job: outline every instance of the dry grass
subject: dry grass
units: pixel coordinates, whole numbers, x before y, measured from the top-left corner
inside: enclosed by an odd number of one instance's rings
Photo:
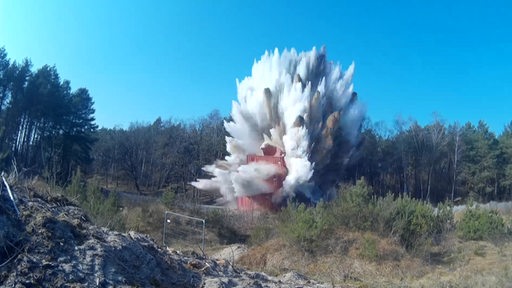
[[[269,241],[264,240],[268,231],[264,230],[263,241],[257,243],[237,261],[237,265],[253,270],[266,272],[271,275],[278,275],[291,271],[296,271],[320,281],[343,287],[512,287],[512,243],[509,238],[499,242],[471,241],[465,242],[452,235],[445,239],[440,245],[422,247],[423,251],[408,252],[394,239],[384,238],[370,232],[358,232],[338,230],[328,239],[321,239],[325,244],[316,251],[314,255],[306,253],[299,248],[291,245],[283,239],[272,234]],[[144,202],[125,206],[122,211],[125,228],[148,234],[157,242],[161,244],[162,235],[163,215],[166,208],[158,202],[150,203]],[[235,222],[247,228],[259,225],[258,218],[241,219],[238,215],[221,215],[218,222]],[[207,225],[207,252],[222,249],[222,239]],[[56,187],[50,187],[39,181],[33,181],[31,188],[51,194]],[[272,217],[267,224],[271,227],[275,227]],[[504,215],[505,219],[510,221],[512,215]],[[455,220],[459,219],[460,214],[455,214]]]
[[[122,220],[127,231],[131,230],[149,235],[157,244],[162,244],[162,236],[164,216],[166,209],[161,203],[144,203],[140,205],[124,206],[122,212]]]
[[[247,268],[277,275],[293,270],[323,282],[351,287],[512,287],[506,285],[512,285],[512,243],[464,242],[453,237],[448,239],[442,246],[431,247],[430,254],[424,257],[413,256],[409,254],[399,245],[391,239],[382,238],[370,233],[338,231],[337,235],[329,243],[325,250],[315,255],[306,254],[295,247],[289,245],[283,240],[277,237],[261,245],[252,247],[247,253],[239,259],[238,263]],[[361,252],[369,247],[363,243],[369,238],[375,240],[376,256],[370,259]]]
[[[481,241],[471,241],[469,242],[459,242],[456,247],[454,253],[457,260],[448,265],[434,267],[426,276],[421,279],[415,279],[415,286],[420,287],[512,287],[512,242],[495,244]]]

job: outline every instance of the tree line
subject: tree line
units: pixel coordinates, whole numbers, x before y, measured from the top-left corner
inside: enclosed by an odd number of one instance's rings
[[[110,187],[127,186],[132,187],[139,192],[146,191],[154,191],[169,187],[178,193],[188,191],[188,183],[205,176],[202,167],[226,156],[225,136],[227,135],[223,125],[224,119],[217,110],[195,121],[188,122],[157,119],[152,124],[132,123],[128,129],[113,128],[109,129],[105,128],[99,129],[96,134],[98,141],[95,145],[92,153],[94,160],[91,172],[101,178],[104,186]]]
[[[447,125],[437,118],[428,124],[423,126],[414,120],[407,121],[396,121],[394,129],[389,129],[380,124],[367,120],[361,132],[362,140],[357,154],[344,171],[337,171],[340,182],[355,182],[362,177],[371,185],[375,194],[383,196],[389,193],[404,195],[435,203],[447,200],[456,201],[470,198],[477,201],[506,200],[512,199],[512,121],[498,137],[493,133],[485,122],[481,120],[476,126],[469,122],[463,125],[456,123]],[[171,186],[179,192],[186,191],[187,183],[205,176],[202,167],[226,156],[225,145],[226,132],[223,126],[224,119],[217,110],[207,116],[190,123],[157,120],[151,124],[134,123],[127,129],[100,129],[97,134],[98,141],[93,150],[94,158],[94,173],[101,176],[109,186],[115,182],[132,183],[137,190],[155,190]]]
[[[435,203],[447,200],[454,201],[470,199],[477,201],[512,200],[512,122],[505,126],[503,132],[497,137],[483,120],[474,125],[469,122],[463,125],[456,123],[447,125],[437,118],[430,123],[421,127],[416,120],[404,121],[396,121],[394,130],[390,131],[375,123],[368,122],[362,132],[363,140],[357,159],[346,171],[345,177],[353,181],[363,176],[373,188],[374,192],[381,195],[391,192],[429,201]]]
[[[93,100],[86,88],[80,88],[73,91],[69,80],[62,80],[55,66],[46,65],[34,70],[30,59],[25,59],[19,63],[9,59],[6,50],[2,47],[0,51],[0,169],[5,170],[15,168],[18,172],[33,175],[42,175],[48,180],[60,183],[65,183],[70,180],[71,174],[79,166],[86,166],[92,163],[91,152],[95,139],[94,134],[97,128],[94,116]]]
[[[177,193],[186,192],[189,187],[188,183],[205,176],[202,167],[226,156],[225,143],[226,132],[222,123],[227,119],[217,111],[194,121],[180,121],[156,119],[153,123],[132,123],[127,129],[117,128],[98,128],[95,123],[93,101],[86,87],[72,91],[69,80],[62,80],[55,66],[46,65],[34,70],[29,59],[18,62],[10,60],[5,49],[0,47],[0,168],[4,171],[14,168],[27,175],[40,175],[51,181],[66,185],[79,167],[89,177],[96,176],[107,187],[129,186],[138,191],[153,191],[171,187]],[[363,176],[372,187],[373,194],[384,195],[389,193],[405,195],[435,203],[446,200],[456,201],[469,198],[479,201],[512,200],[512,122],[505,126],[500,136],[493,133],[485,122],[460,124],[456,123],[446,124],[437,117],[430,123],[422,126],[415,120],[404,121],[397,120],[392,130],[367,120],[361,131],[362,140],[356,155],[343,171],[338,171],[339,182],[355,182]]]

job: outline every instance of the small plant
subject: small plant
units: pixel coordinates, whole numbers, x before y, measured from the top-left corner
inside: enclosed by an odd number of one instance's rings
[[[385,197],[372,199],[368,208],[370,216],[370,226],[372,230],[383,235],[391,235],[397,237],[403,246],[408,250],[422,248],[427,244],[431,244],[435,240],[441,240],[451,228],[453,225],[453,214],[451,206],[446,203],[439,204],[435,209],[430,203],[411,198],[408,196],[402,196],[395,199],[390,193]]]
[[[271,239],[275,231],[275,228],[270,225],[266,223],[260,223],[252,228],[250,234],[249,243],[252,245],[256,245],[261,244]]]
[[[362,258],[370,261],[374,261],[378,259],[379,254],[377,246],[377,240],[373,237],[368,234],[363,236],[362,241],[361,249],[359,255]]]
[[[512,218],[508,218],[508,220],[506,224],[505,231],[506,231],[506,235],[510,237],[511,235],[512,237]]]
[[[413,199],[407,196],[397,198],[397,204],[393,219],[393,229],[406,249],[410,249],[417,245],[422,244],[433,235],[436,230],[436,219],[433,208],[430,204]]]
[[[341,224],[351,229],[366,230],[370,229],[372,222],[371,211],[369,210],[370,196],[373,193],[371,187],[365,182],[364,177],[356,182],[356,185],[342,187],[339,192],[341,194],[333,207],[336,217]]]
[[[372,199],[372,200],[367,208],[370,214],[369,223],[370,221],[370,229],[384,236],[389,235],[393,229],[393,220],[394,212],[396,209],[397,203],[391,193],[388,193],[385,197],[381,197]]]
[[[414,199],[408,196],[403,196],[395,198],[391,193],[384,197],[371,197],[372,193],[371,187],[367,185],[364,178],[356,182],[356,185],[343,187],[340,191],[341,195],[334,204],[332,209],[338,224],[350,229],[362,231],[372,231],[384,236],[390,235],[396,237],[405,248],[409,250],[416,249],[430,243],[444,235],[451,229],[453,221],[453,213],[450,204],[441,204],[435,209],[430,203]]]
[[[176,193],[171,188],[167,188],[162,195],[162,196],[161,200],[163,205],[167,208],[171,208],[174,204],[176,196]]]
[[[84,195],[85,188],[82,182],[82,177],[80,168],[79,167],[75,173],[74,171],[71,181],[70,185],[68,185],[64,191],[71,199],[80,202],[81,199]]]
[[[89,184],[86,188],[85,198],[82,202],[81,205],[88,213],[97,225],[106,227],[117,230],[122,230],[123,227],[118,207],[118,197],[116,192],[110,192],[108,196],[105,196],[97,185]]]
[[[475,247],[474,252],[473,250],[474,255],[481,257],[485,257],[486,255],[485,246],[483,245],[477,245],[479,246]]]
[[[233,223],[232,219],[233,215],[229,211],[225,210],[213,210],[205,213],[202,217],[205,218],[208,229],[216,234],[221,244],[227,244],[242,243],[246,242],[248,236],[238,229]]]
[[[324,202],[319,202],[316,207],[307,207],[303,204],[298,205],[291,203],[282,211],[279,229],[280,233],[290,242],[299,246],[304,250],[308,252],[313,252],[317,246],[321,244],[323,239],[328,236],[332,227],[331,216],[328,207]]]
[[[350,207],[361,208],[367,206],[370,199],[370,195],[372,194],[372,190],[370,186],[365,182],[364,178],[359,179],[355,185],[342,190],[341,199],[346,206]]]
[[[468,208],[463,214],[462,218],[457,224],[457,232],[462,239],[469,240],[490,240],[502,235],[506,234],[506,230],[505,223],[503,219],[496,210],[485,210],[478,207]]]
[[[437,206],[436,213],[436,223],[435,227],[436,231],[435,232],[439,234],[444,234],[449,231],[453,230],[454,226],[454,222],[453,207],[451,203],[445,202],[447,203],[442,203]]]

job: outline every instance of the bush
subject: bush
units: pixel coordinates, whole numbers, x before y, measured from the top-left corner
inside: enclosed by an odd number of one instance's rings
[[[84,192],[85,185],[82,182],[82,177],[80,168],[79,167],[75,173],[74,171],[71,181],[70,185],[67,186],[65,190],[64,190],[66,195],[73,200],[80,202],[83,200]]]
[[[329,208],[325,203],[321,202],[315,207],[307,207],[303,204],[297,205],[290,202],[288,206],[282,210],[280,222],[278,227],[279,231],[290,243],[295,244],[307,252],[313,252],[321,243],[321,239],[325,239],[331,231],[332,225],[332,219]]]
[[[390,193],[384,197],[374,198],[369,204],[368,208],[370,227],[370,229],[384,236],[389,236],[393,229],[393,220],[394,212],[396,209],[397,203],[395,200],[393,195]]]
[[[98,186],[90,184],[86,188],[85,200],[80,204],[93,220],[95,224],[101,226],[116,230],[123,230],[124,226],[121,218],[121,214],[119,210],[118,197],[116,192],[110,192],[108,196],[103,195],[103,194]]]
[[[341,196],[335,203],[333,208],[339,224],[347,228],[362,231],[373,231],[385,236],[393,236],[397,237],[402,245],[409,250],[416,246],[425,244],[435,236],[442,235],[449,229],[453,219],[453,215],[450,204],[440,204],[436,210],[427,202],[414,199],[407,196],[402,196],[395,199],[393,195],[389,194],[385,197],[371,198],[372,190],[362,178],[353,186],[345,187],[340,190]]]
[[[418,245],[422,245],[437,232],[442,224],[437,221],[438,220],[431,205],[425,202],[414,199],[407,196],[396,199],[397,204],[393,213],[392,220],[392,232],[398,237],[405,248],[409,250]]]
[[[362,179],[357,181],[355,185],[342,187],[339,192],[339,196],[333,207],[334,213],[338,223],[350,229],[367,230],[371,228],[372,220],[371,214],[369,209],[370,199],[370,195],[373,193],[371,188],[365,181],[363,177]]]
[[[447,202],[439,204],[436,210],[436,214],[435,233],[440,234],[445,234],[445,233],[453,230],[454,224],[454,220],[453,207],[451,203]]]
[[[70,185],[64,190],[66,195],[76,201],[86,212],[96,225],[102,226],[117,230],[123,230],[124,226],[122,220],[121,214],[118,208],[119,206],[119,200],[117,194],[114,192],[110,192],[108,196],[103,194],[99,186],[92,183],[86,183],[82,180],[82,176],[79,168],[75,174],[74,172]]]
[[[422,247],[442,238],[453,225],[453,214],[451,206],[447,204],[441,204],[435,209],[430,203],[403,196],[396,198],[390,193],[385,197],[371,197],[373,191],[362,178],[355,185],[342,187],[338,199],[331,204],[320,203],[315,207],[307,207],[303,204],[299,205],[289,204],[280,215],[279,233],[286,239],[307,251],[312,251],[326,242],[321,240],[326,238],[328,234],[338,226],[359,231],[372,231],[381,235],[394,237],[409,251]],[[365,249],[371,252],[371,239],[366,239],[363,245]],[[371,253],[362,257],[372,258]]]
[[[250,233],[249,244],[252,245],[258,245],[263,243],[269,240],[273,237],[275,230],[274,226],[268,225],[266,224],[268,223],[261,223],[256,225],[251,229]]]
[[[359,255],[361,257],[367,260],[373,261],[377,260],[379,255],[376,238],[372,237],[372,236],[368,234],[363,236],[362,241],[361,249]]]
[[[167,188],[162,195],[161,200],[162,204],[167,208],[171,208],[173,205],[176,197],[176,193],[171,189],[173,188]]]
[[[236,220],[241,221],[240,219],[235,219],[231,211],[226,210],[222,209],[208,211],[201,216],[206,220],[206,226],[208,230],[214,233],[217,237],[220,244],[228,245],[238,243],[245,243],[249,237],[240,229],[235,224]]]
[[[370,198],[370,196],[373,192],[371,187],[365,182],[364,178],[362,178],[356,182],[356,185],[345,187],[341,189],[341,200],[343,204],[347,207],[362,208],[368,205]]]
[[[461,219],[457,224],[457,232],[462,239],[469,240],[491,240],[506,233],[506,228],[504,220],[496,210],[485,210],[478,207],[465,209]]]

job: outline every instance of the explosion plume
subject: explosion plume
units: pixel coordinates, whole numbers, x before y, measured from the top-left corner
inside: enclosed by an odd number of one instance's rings
[[[246,198],[257,199],[264,197],[276,207],[291,197],[295,197],[304,201],[315,202],[321,199],[329,200],[334,194],[334,188],[345,166],[352,156],[359,141],[361,126],[365,111],[364,107],[357,101],[357,95],[353,89],[352,78],[354,70],[353,62],[344,73],[339,65],[327,61],[325,48],[318,51],[314,48],[308,52],[297,53],[294,49],[282,51],[281,55],[277,49],[272,53],[267,51],[252,67],[252,75],[241,81],[237,80],[238,102],[232,101],[231,121],[223,123],[230,137],[226,137],[228,156],[202,168],[213,178],[197,180],[191,184],[200,189],[220,192],[224,203],[232,207],[240,206],[240,199]]]

